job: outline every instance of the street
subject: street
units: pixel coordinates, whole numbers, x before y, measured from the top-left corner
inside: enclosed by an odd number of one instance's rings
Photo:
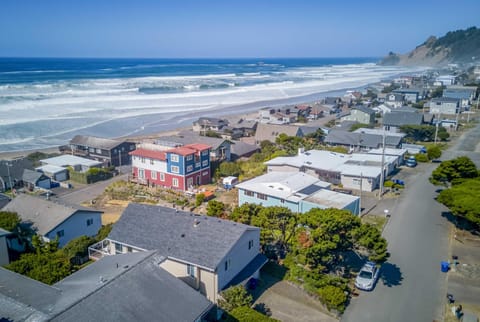
[[[393,321],[441,321],[443,316],[444,302],[447,291],[446,274],[440,271],[440,261],[449,260],[449,239],[451,224],[441,215],[449,212],[447,208],[435,201],[437,187],[429,183],[428,178],[437,164],[420,164],[421,172],[416,176],[412,176],[405,191],[398,200],[387,199],[378,204],[379,209],[389,209],[391,217],[384,231],[384,237],[388,240],[391,256],[382,268],[381,278],[372,292],[361,292],[359,297],[352,300],[342,318],[343,321]],[[461,136],[441,159],[445,160],[463,155],[467,155],[478,164],[480,160],[477,146],[480,140],[480,123],[477,126]]]

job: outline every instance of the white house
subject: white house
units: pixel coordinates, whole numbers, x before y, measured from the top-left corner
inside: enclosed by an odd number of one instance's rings
[[[53,165],[59,167],[73,167],[74,171],[81,172],[85,172],[92,168],[96,167],[97,168],[101,168],[103,164],[102,162],[84,158],[72,155],[63,155],[59,156],[40,160],[42,166],[47,165]]]
[[[447,97],[441,97],[437,98],[433,98],[429,103],[429,113],[432,114],[442,114],[453,115],[459,113],[460,106],[459,103],[459,99]]]
[[[320,180],[316,177],[302,172],[291,173],[287,172],[270,172],[266,174],[241,183],[237,185],[238,193],[239,206],[246,203],[260,204],[264,206],[280,206],[289,208],[293,212],[300,213],[304,213],[314,208],[318,208],[322,209],[331,208],[343,209],[351,211],[355,215],[359,215],[359,197],[354,196],[329,190],[331,184]]]
[[[379,186],[381,172],[382,156],[361,153],[347,154],[338,153],[320,150],[312,150],[308,151],[300,151],[297,156],[279,157],[275,158],[266,162],[268,172],[304,172],[317,177],[321,180],[337,185],[341,185],[345,188],[366,191],[372,191]],[[395,169],[395,157],[391,156],[385,156],[383,166],[386,176]]]
[[[159,265],[164,269],[203,294],[212,302],[216,302],[221,291],[231,285],[246,283],[251,277],[258,278],[260,269],[267,261],[266,257],[259,253],[260,245],[260,228],[246,225],[213,217],[202,216],[166,207],[130,203],[114,226],[107,239],[89,248],[90,258],[95,259],[108,255],[155,250],[167,259]]]
[[[30,224],[37,234],[41,236],[47,241],[53,240],[58,237],[60,247],[62,247],[71,240],[83,235],[90,236],[95,236],[101,227],[101,211],[82,207],[73,206],[69,206],[41,198],[36,197],[26,194],[20,194],[7,204],[2,210],[7,211],[16,212],[19,216],[22,222]]]

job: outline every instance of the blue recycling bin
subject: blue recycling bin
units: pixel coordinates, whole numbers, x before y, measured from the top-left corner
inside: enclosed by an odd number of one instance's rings
[[[441,264],[441,272],[448,272],[449,270],[449,263],[445,261],[442,261]]]

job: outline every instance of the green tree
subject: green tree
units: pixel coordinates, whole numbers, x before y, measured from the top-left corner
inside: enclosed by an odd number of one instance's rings
[[[2,211],[0,211],[0,228],[1,228],[10,232],[12,232],[16,229],[18,224],[21,222],[20,218],[16,212]]]
[[[429,159],[431,160],[440,158],[442,154],[440,147],[436,146],[431,146],[427,148],[427,154]]]
[[[97,242],[106,239],[110,233],[113,227],[113,224],[111,223],[102,226],[95,237],[95,239]]]
[[[400,127],[401,131],[405,133],[406,135],[406,139],[410,140],[411,141],[432,141],[434,140],[435,132],[436,130],[434,126],[428,125],[404,125]],[[440,127],[439,130],[440,132]]]
[[[460,183],[463,179],[474,178],[478,176],[478,172],[475,164],[466,156],[462,156],[451,160],[443,161],[432,173],[430,180],[433,184],[437,184],[444,183],[442,184],[450,183],[455,184]]]
[[[78,237],[69,241],[61,250],[69,260],[77,256],[79,256],[83,257],[88,255],[88,247],[96,242],[95,238],[83,235],[83,236]]]
[[[478,192],[480,189],[480,178],[478,177],[474,179],[468,179],[461,183],[443,191],[438,196],[437,200],[449,208],[454,215],[464,218],[477,226],[480,226],[480,204],[478,201]]]
[[[241,172],[240,166],[235,162],[222,162],[218,168],[215,175],[218,179],[220,177],[233,176],[238,176]]]
[[[246,306],[248,307],[252,304],[253,298],[246,290],[242,285],[239,285],[230,287],[221,293],[222,298],[218,300],[218,305],[224,310],[229,312],[237,308]]]
[[[210,200],[207,205],[207,215],[210,216],[216,217],[220,217],[224,214],[225,208],[225,204],[219,201],[214,200]]]
[[[354,124],[350,127],[349,131],[352,132],[358,129],[363,128],[373,128],[373,125],[370,124],[356,123]]]
[[[425,163],[423,162],[428,162],[429,160],[428,154],[423,153],[419,153],[415,155],[415,159],[419,162]]]
[[[305,138],[310,138],[319,140],[323,139],[323,138],[325,135],[324,131],[320,128],[318,128],[315,132],[305,135]]]
[[[261,228],[261,237],[264,244],[270,243],[279,246],[281,250],[287,250],[287,244],[294,235],[298,216],[289,209],[285,207],[274,206],[272,207],[267,207],[263,208],[259,211],[257,216],[253,217],[251,221],[253,225]]]
[[[230,216],[230,219],[234,221],[249,225],[251,225],[252,219],[254,217],[258,216],[258,214],[263,207],[263,206],[251,203],[245,203],[240,206],[235,208],[232,212]]]

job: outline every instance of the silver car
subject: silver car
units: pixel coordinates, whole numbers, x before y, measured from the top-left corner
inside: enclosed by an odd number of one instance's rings
[[[369,291],[373,289],[378,278],[380,269],[374,262],[366,262],[360,271],[356,278],[355,282],[355,286],[359,289]]]

